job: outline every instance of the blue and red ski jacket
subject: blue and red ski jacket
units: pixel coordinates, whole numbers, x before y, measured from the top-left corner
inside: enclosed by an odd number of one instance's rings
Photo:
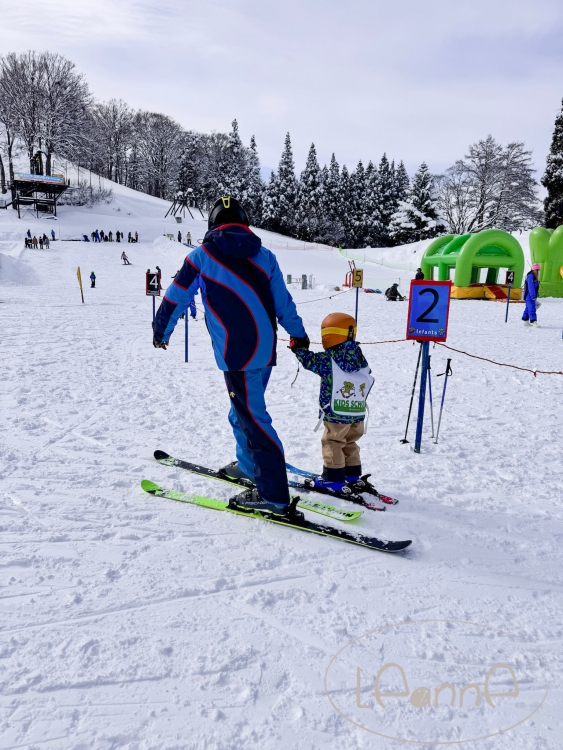
[[[239,224],[225,224],[211,229],[207,232],[201,245],[187,256],[181,269],[167,290],[155,318],[154,337],[157,342],[168,341],[180,317],[187,309],[194,294],[201,289],[206,321],[211,338],[217,365],[222,371],[239,371],[276,365],[277,320],[292,338],[306,336],[302,320],[296,310],[295,304],[286,287],[281,270],[273,253],[262,246],[260,238],[247,227]]]

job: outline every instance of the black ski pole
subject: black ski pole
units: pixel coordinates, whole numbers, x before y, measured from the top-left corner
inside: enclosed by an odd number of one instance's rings
[[[411,396],[410,404],[408,413],[407,422],[405,433],[405,437],[399,442],[405,443],[409,443],[407,436],[410,420],[413,402],[415,393],[418,374],[421,359],[422,349],[422,342],[420,346],[414,380]]]
[[[437,376],[438,377],[445,375],[445,378],[442,396],[438,424],[436,434],[435,444],[437,444],[441,421],[444,403],[447,384],[448,377],[452,375],[453,373],[450,363],[451,363],[451,358],[447,358],[447,364],[445,373],[442,373]]]

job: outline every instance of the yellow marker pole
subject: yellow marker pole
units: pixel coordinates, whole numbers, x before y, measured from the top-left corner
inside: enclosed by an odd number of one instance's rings
[[[352,271],[352,286],[356,288],[356,305],[355,312],[356,328],[358,324],[358,312],[359,292],[360,288],[363,288],[363,269],[357,269],[354,267]]]
[[[83,289],[82,285],[82,281],[80,267],[78,267],[77,270],[77,275],[78,281],[80,288],[82,300],[82,303],[84,303]]]

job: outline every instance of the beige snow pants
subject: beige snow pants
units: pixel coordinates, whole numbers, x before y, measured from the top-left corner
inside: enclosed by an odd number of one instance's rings
[[[347,424],[335,423],[324,421],[324,432],[321,439],[323,462],[325,467],[339,469],[348,466],[357,466],[361,464],[360,449],[356,442],[364,433],[364,421]]]

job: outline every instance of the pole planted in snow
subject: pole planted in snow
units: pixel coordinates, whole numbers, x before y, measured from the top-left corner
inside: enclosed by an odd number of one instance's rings
[[[414,452],[420,453],[425,403],[427,380],[429,361],[429,342],[425,340],[422,344],[422,362],[421,377],[419,393],[419,401],[417,423]]]
[[[404,438],[400,441],[404,444],[409,442],[407,438],[408,431],[410,420],[412,408],[418,375],[419,368],[421,359],[422,349],[422,342],[419,349],[419,350],[413,385],[410,402]]]
[[[442,416],[445,397],[448,377],[452,375],[451,363],[451,359],[448,357],[447,362],[446,371],[438,376],[439,377],[445,374],[445,378],[442,396],[438,424],[436,434],[435,444],[438,444],[438,439],[440,428]]]

